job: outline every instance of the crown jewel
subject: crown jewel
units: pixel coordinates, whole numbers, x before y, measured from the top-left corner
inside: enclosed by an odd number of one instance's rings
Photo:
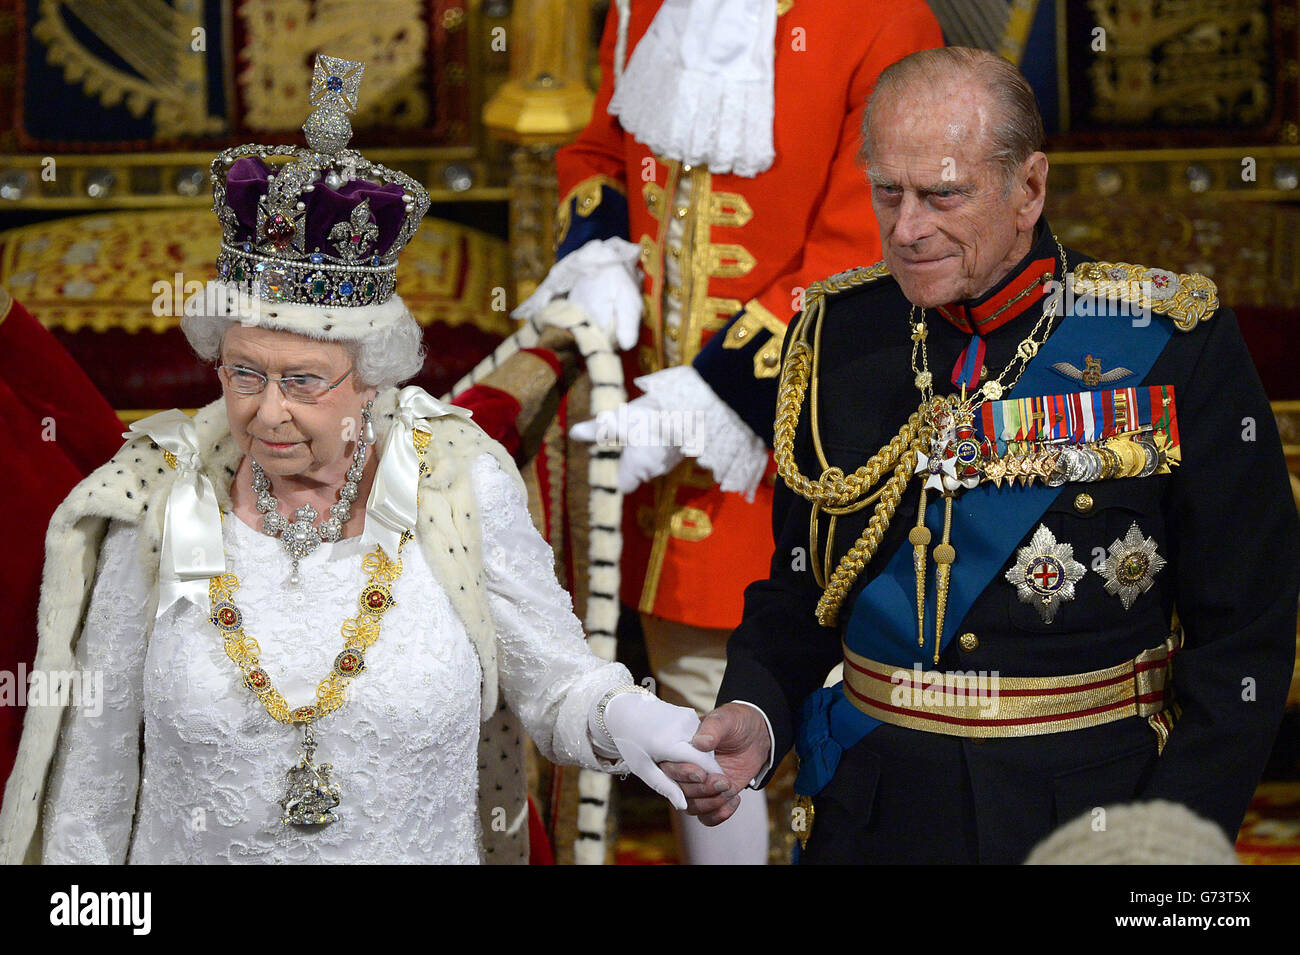
[[[426,190],[408,175],[369,161],[348,146],[353,131],[347,115],[356,112],[364,63],[317,55],[309,95],[313,110],[302,127],[308,148],[249,144],[225,150],[213,160],[210,169],[214,192],[213,209],[222,224],[222,243],[217,265],[219,279],[245,288],[263,301],[353,307],[384,304],[393,296],[398,255],[415,233],[430,204]],[[271,163],[268,158],[290,156],[289,162]]]

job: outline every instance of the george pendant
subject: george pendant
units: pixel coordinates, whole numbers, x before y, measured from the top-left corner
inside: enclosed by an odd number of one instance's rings
[[[289,768],[286,773],[288,788],[286,794],[280,801],[283,811],[281,824],[307,827],[325,825],[338,821],[341,817],[334,811],[340,802],[341,790],[339,785],[331,780],[332,765],[327,763],[317,765],[313,761],[316,744],[309,723],[304,725],[303,747],[297,764]]]

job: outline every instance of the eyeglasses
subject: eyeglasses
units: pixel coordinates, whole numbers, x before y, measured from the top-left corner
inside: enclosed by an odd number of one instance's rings
[[[228,365],[218,365],[219,375],[230,390],[240,396],[247,397],[261,394],[270,380],[276,380],[282,393],[287,399],[302,403],[313,403],[318,401],[348,378],[356,368],[355,364],[338,379],[332,383],[316,375],[278,376],[272,377],[242,366]]]

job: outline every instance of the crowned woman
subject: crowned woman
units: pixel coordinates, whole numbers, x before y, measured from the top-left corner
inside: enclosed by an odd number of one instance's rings
[[[459,410],[414,387],[396,388],[422,367],[419,327],[394,290],[397,259],[430,204],[419,184],[346,148],[363,65],[323,56],[316,60],[306,148],[248,146],[227,150],[213,161],[214,209],[222,223],[217,306],[182,322],[197,355],[215,364],[224,395],[192,418],[173,410],[136,422],[119,454],[75,488],[50,520],[34,669],[55,677],[54,705],[31,705],[0,815],[0,861],[111,863],[517,862],[526,860],[526,801],[519,724],[549,760],[638,775],[681,808],[681,792],[654,765],[664,759],[701,762],[689,743],[699,720],[635,687],[626,668],[592,655],[553,568],[550,549],[530,523],[521,479],[508,454]]]

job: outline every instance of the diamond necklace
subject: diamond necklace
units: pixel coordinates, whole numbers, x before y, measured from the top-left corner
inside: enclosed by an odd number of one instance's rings
[[[339,491],[339,501],[329,507],[330,517],[317,527],[315,523],[318,513],[310,504],[299,507],[292,522],[278,512],[278,501],[270,492],[271,483],[261,466],[250,456],[253,489],[257,496],[256,509],[263,514],[262,532],[269,536],[279,537],[292,562],[291,585],[299,584],[299,562],[324,542],[336,542],[341,538],[343,527],[352,516],[352,503],[358,495],[358,484],[363,475],[366,452],[375,439],[370,410],[373,402],[368,401],[361,411],[364,421],[362,433],[357,439],[352,465],[346,475],[347,479]]]

